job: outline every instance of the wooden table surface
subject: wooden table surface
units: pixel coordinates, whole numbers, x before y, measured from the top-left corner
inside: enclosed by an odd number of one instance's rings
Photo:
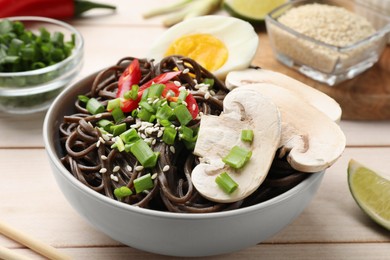
[[[210,257],[210,259],[390,259],[390,233],[373,222],[362,212],[354,201],[349,191],[347,181],[347,165],[349,160],[353,158],[375,169],[389,171],[390,167],[390,121],[348,121],[342,120],[340,124],[347,138],[347,146],[341,158],[327,171],[318,193],[301,215],[290,225],[273,237],[256,246],[228,255]],[[51,173],[42,138],[42,125],[45,112],[27,116],[0,115],[0,219],[12,226],[54,247],[76,259],[170,259],[169,257],[154,255],[125,246],[93,228],[71,208],[58,188]],[[160,18],[143,20],[141,14],[150,7],[170,1],[161,1],[110,0],[118,7],[117,14],[69,21],[82,33],[85,39],[85,62],[79,78],[112,64],[122,57],[129,55],[139,57],[145,56],[150,45],[166,28],[162,27]],[[0,245],[34,259],[42,259],[42,257],[24,246],[0,235]],[[259,65],[267,69],[267,60],[258,59]],[[264,32],[260,32],[262,42],[268,40]],[[271,50],[263,49],[260,42],[260,50],[266,52]]]

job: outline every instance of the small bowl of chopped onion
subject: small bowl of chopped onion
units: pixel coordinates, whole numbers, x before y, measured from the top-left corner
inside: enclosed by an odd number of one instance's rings
[[[52,171],[59,188],[73,208],[92,225],[115,240],[134,248],[158,254],[184,257],[207,256],[229,253],[253,246],[272,237],[298,217],[310,202],[318,190],[326,169],[332,164],[328,159],[311,161],[311,153],[301,168],[290,163],[288,152],[280,149],[280,116],[275,104],[260,94],[242,86],[243,90],[229,90],[224,83],[193,60],[182,56],[170,56],[158,61],[127,57],[114,64],[79,81],[64,90],[54,101],[46,114],[43,130],[43,139]],[[318,111],[321,123],[328,122],[330,128],[320,125],[327,137],[321,145],[308,145],[314,149],[321,148],[314,154],[322,154],[327,148],[334,162],[343,150],[343,138],[335,138],[336,123]],[[210,166],[207,157],[214,152],[228,154],[224,160],[228,166],[222,169],[215,167],[214,177],[208,180],[201,168]],[[215,123],[215,127],[203,128],[203,121],[225,117],[227,124]],[[225,109],[230,101],[234,105],[232,109],[238,113],[248,111],[245,118],[235,117]],[[234,139],[244,152],[234,153],[229,141]],[[243,138],[241,129],[245,125],[246,133],[253,131],[253,136]],[[308,127],[305,133],[312,132],[316,135],[323,131]],[[225,132],[222,127],[239,127]],[[331,145],[329,139],[335,139],[339,145]],[[233,162],[243,160],[245,165],[239,166]],[[306,127],[313,122],[309,115],[310,122],[300,124]],[[255,122],[259,124],[252,131],[250,125]],[[306,106],[301,106],[301,112],[307,114]],[[297,137],[293,140],[298,144],[303,138]],[[307,102],[295,97],[300,105]],[[216,143],[211,150],[206,145]],[[213,157],[213,163],[221,161]],[[311,151],[308,147],[300,150]],[[298,111],[294,105],[294,115]],[[244,109],[248,104],[251,110]]]
[[[266,20],[267,29],[272,48],[277,60],[289,67],[293,68],[313,79],[331,86],[352,78],[373,66],[378,60],[386,45],[387,37],[390,31],[390,17],[384,15],[369,7],[356,2],[336,0],[332,1],[324,1],[303,0],[289,2],[275,9],[267,15]]]
[[[83,39],[81,34],[72,26],[64,22],[50,18],[30,16],[22,17],[11,17],[0,20],[0,111],[12,114],[25,114],[38,112],[46,110],[54,99],[77,75],[81,69],[83,58]]]

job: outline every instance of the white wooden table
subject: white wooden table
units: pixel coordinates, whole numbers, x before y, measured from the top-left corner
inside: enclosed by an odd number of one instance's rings
[[[390,233],[372,222],[359,208],[350,194],[347,183],[347,165],[349,160],[353,158],[373,168],[390,171],[390,122],[364,122],[342,121],[341,126],[347,136],[347,146],[343,155],[327,172],[317,195],[306,209],[292,224],[270,239],[256,246],[228,255],[210,257],[210,259],[390,259]],[[28,116],[13,116],[0,113],[0,219],[38,239],[57,248],[75,259],[164,259],[171,258],[147,253],[125,246],[93,228],[72,209],[58,188],[51,173],[42,140],[42,125],[45,112]],[[143,57],[147,52],[151,42],[165,30],[159,18],[143,20],[141,14],[149,8],[168,1],[105,0],[118,6],[117,14],[69,21],[83,34],[85,41],[85,62],[79,78],[112,64],[124,56]],[[24,246],[0,235],[0,245],[34,259],[42,259],[42,257]]]

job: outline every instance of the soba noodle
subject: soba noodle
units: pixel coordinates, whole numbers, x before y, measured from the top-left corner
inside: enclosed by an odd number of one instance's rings
[[[245,207],[267,200],[290,189],[307,177],[309,173],[301,173],[292,169],[284,158],[276,157],[269,173],[265,181],[258,190],[244,200],[227,204],[212,202],[202,197],[193,186],[191,180],[192,169],[199,163],[199,159],[180,142],[170,145],[162,142],[155,131],[147,137],[157,140],[151,145],[153,150],[160,153],[156,166],[151,169],[143,169],[131,153],[121,152],[111,147],[114,141],[106,138],[96,127],[96,122],[101,119],[114,120],[110,112],[101,113],[98,117],[89,113],[82,102],[76,100],[74,106],[75,110],[74,114],[65,116],[59,130],[63,147],[63,156],[61,160],[65,167],[82,183],[95,191],[116,200],[114,190],[119,187],[126,186],[133,189],[133,180],[150,172],[154,178],[154,187],[150,190],[122,198],[121,202],[140,207],[164,211],[194,213],[200,213],[215,212]],[[182,73],[174,79],[190,90],[197,102],[201,113],[219,115],[223,109],[223,100],[228,91],[223,82],[216,78],[192,59],[179,56],[169,56],[156,64],[151,60],[139,59],[142,75],[140,85],[160,74],[165,72],[188,69],[190,73]],[[97,75],[89,91],[86,96],[95,98],[105,105],[110,100],[115,98],[118,85],[118,79],[126,67],[134,58],[128,57],[120,60],[117,64],[102,71]],[[214,79],[213,95],[206,97],[197,87],[206,79]],[[137,120],[129,114],[121,123],[125,122],[128,127],[137,125]],[[188,126],[194,128],[199,126],[200,119],[193,119]],[[138,133],[145,136],[144,129],[138,127]]]

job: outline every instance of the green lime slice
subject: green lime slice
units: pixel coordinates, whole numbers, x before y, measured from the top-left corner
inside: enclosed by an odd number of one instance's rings
[[[287,0],[224,0],[223,7],[227,12],[233,16],[240,18],[249,22],[260,22],[264,21],[266,15],[271,11],[277,7],[287,2]]]
[[[364,166],[355,160],[351,159],[348,166],[348,182],[351,193],[353,197],[362,210],[372,219],[377,223],[389,230],[390,230],[390,179],[380,175],[374,171]]]

